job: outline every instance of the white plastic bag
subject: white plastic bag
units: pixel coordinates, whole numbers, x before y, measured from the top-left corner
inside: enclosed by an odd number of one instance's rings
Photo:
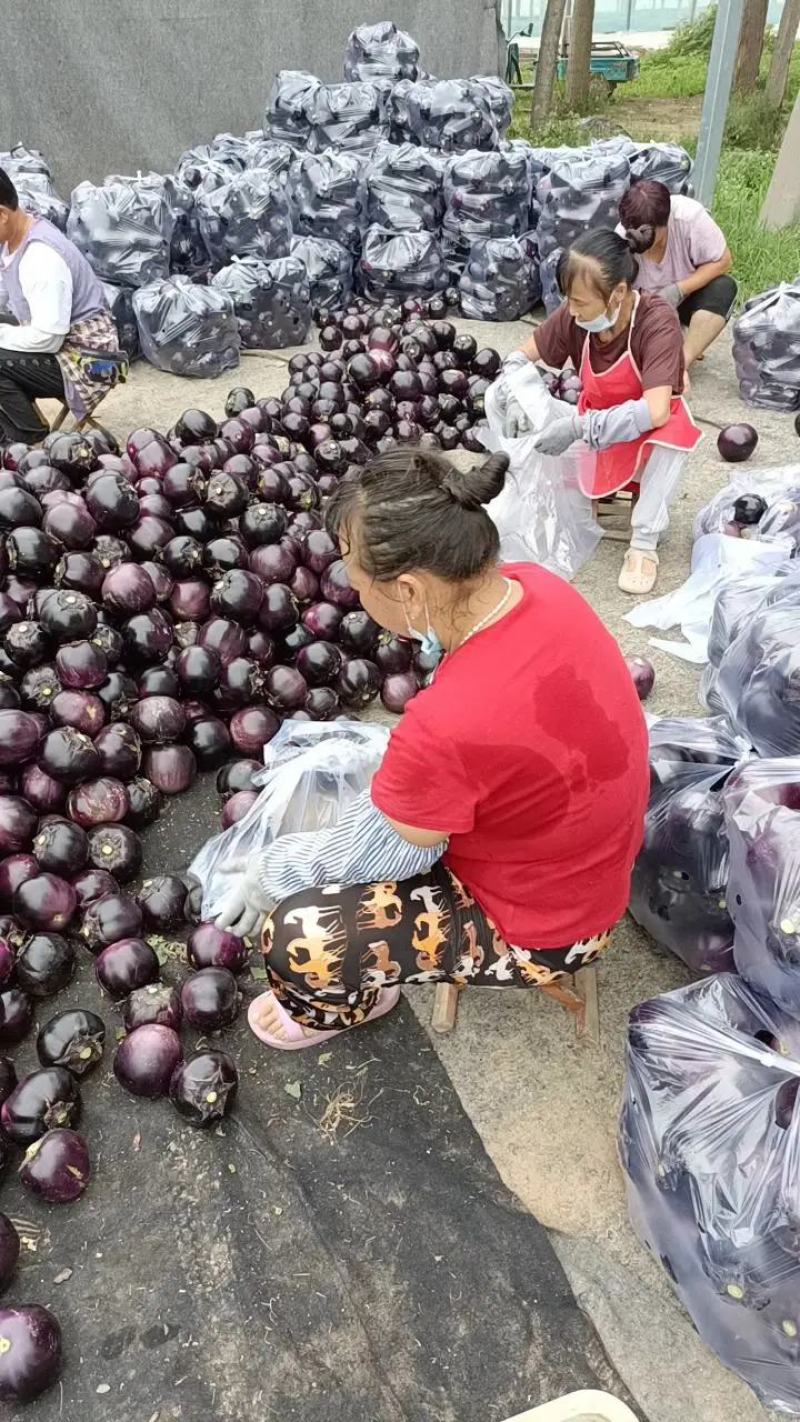
[[[578,488],[578,458],[573,450],[555,458],[541,455],[534,447],[534,435],[561,416],[574,414],[574,407],[551,396],[533,363],[500,376],[486,392],[485,403],[488,425],[478,432],[488,450],[505,452],[511,461],[502,492],[487,508],[500,534],[502,559],[509,562],[534,562],[570,581],[595,550],[601,535],[589,501]],[[523,409],[530,423],[530,432],[516,439],[505,438],[499,405],[500,383],[504,381]]]
[[[344,809],[370,784],[388,746],[389,728],[360,722],[302,723],[287,720],[264,750],[265,768],[255,779],[262,792],[248,813],[230,828],[207,842],[191,864],[189,872],[203,887],[202,912],[204,920],[213,919],[220,910],[225,897],[252,857],[265,852],[273,841],[283,834],[329,828],[337,823]]]

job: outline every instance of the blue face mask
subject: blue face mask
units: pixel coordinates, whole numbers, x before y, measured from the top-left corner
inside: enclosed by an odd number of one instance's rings
[[[612,315],[607,311],[589,321],[582,321],[575,317],[575,324],[583,330],[589,333],[600,333],[610,329],[615,325],[620,313],[620,306],[616,310]]]
[[[426,603],[425,612],[427,623],[427,630],[423,633],[413,628],[407,615],[406,619],[409,636],[418,642],[424,654],[432,658],[439,659],[444,655],[444,647],[431,624],[428,609]]]

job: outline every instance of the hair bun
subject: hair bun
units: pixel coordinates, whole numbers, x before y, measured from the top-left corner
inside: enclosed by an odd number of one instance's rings
[[[493,500],[502,490],[510,461],[505,453],[497,452],[489,456],[484,462],[465,471],[449,468],[442,478],[442,486],[454,501],[467,511],[476,511]]]

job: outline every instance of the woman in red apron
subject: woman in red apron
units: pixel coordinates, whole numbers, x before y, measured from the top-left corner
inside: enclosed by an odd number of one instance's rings
[[[535,447],[543,454],[557,456],[580,440],[588,447],[581,459],[580,485],[590,499],[604,499],[633,482],[639,484],[639,496],[631,518],[631,540],[619,579],[620,589],[639,596],[653,590],[658,567],[657,544],[669,521],[669,506],[676,494],[685,458],[702,437],[683,398],[684,370],[682,333],[675,311],[656,294],[635,292],[636,262],[624,237],[604,228],[584,234],[564,255],[558,277],[566,302],[541,325],[523,349],[524,356],[560,370],[569,359],[580,374],[582,389],[577,409],[559,418],[535,437]]]

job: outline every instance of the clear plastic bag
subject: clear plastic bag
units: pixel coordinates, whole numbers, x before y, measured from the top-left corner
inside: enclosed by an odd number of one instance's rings
[[[240,153],[235,148],[224,145],[219,146],[215,143],[197,145],[183,152],[176,165],[175,176],[178,182],[193,192],[211,191],[224,185],[244,170],[246,166]]]
[[[390,90],[383,84],[366,82],[345,83],[322,85],[315,90],[308,103],[309,130],[308,151],[320,153],[329,148],[342,151],[370,153],[380,141],[388,140],[389,132],[388,98]]]
[[[730,847],[730,904],[735,927],[734,956],[737,969],[752,987],[767,994],[793,1017],[800,1018],[800,756],[793,758],[752,761],[730,779],[724,798]]]
[[[444,212],[442,238],[446,257],[451,266],[463,267],[475,242],[481,238],[517,236],[528,230],[531,190],[529,165],[525,153],[517,148],[508,147],[498,152],[475,151],[454,156],[447,161],[444,176]]]
[[[344,77],[348,80],[368,80],[379,77],[396,81],[402,79],[413,80],[417,78],[420,52],[418,44],[410,35],[402,31],[391,21],[383,21],[373,24],[365,24],[358,27],[349,35],[346,45],[344,61]]]
[[[196,211],[200,232],[213,265],[223,265],[234,257],[254,256],[266,262],[288,254],[291,232],[289,202],[285,186],[267,169],[248,169],[234,177],[229,183],[210,192],[199,192],[196,198]]]
[[[0,151],[0,166],[12,179],[16,185],[17,180],[27,176],[39,177],[53,181],[53,174],[48,162],[39,150],[28,148],[22,143],[15,145],[10,151]]]
[[[800,548],[800,463],[770,469],[758,470],[738,469],[732,472],[730,479],[696,515],[693,531],[695,539],[706,533],[723,533],[748,539],[782,544],[789,551],[794,547]]]
[[[764,606],[771,606],[787,597],[793,599],[800,584],[800,564],[788,558],[785,563],[764,572],[745,573],[725,584],[715,600],[708,642],[708,662],[718,667],[724,654],[752,616]]]
[[[369,227],[364,236],[362,257],[357,265],[361,289],[369,299],[379,302],[392,298],[404,298],[412,295],[423,297],[430,296],[447,288],[449,280],[440,244],[435,234],[428,232],[395,232],[377,227]]]
[[[722,792],[733,767],[748,748],[729,732],[724,721],[672,718],[654,722],[650,729],[651,794],[646,816],[644,840],[633,869],[630,906],[631,917],[657,942],[672,951],[697,974],[732,970],[733,926],[727,904],[729,854]]]
[[[800,278],[792,283],[784,283],[748,300],[733,327],[733,353],[742,399],[753,405],[776,410],[793,411],[800,409]]]
[[[673,194],[691,195],[693,191],[691,181],[693,162],[686,150],[676,144],[660,143],[649,143],[640,146],[628,155],[632,181],[653,180],[661,182]]]
[[[125,351],[130,363],[140,355],[140,346],[138,329],[133,307],[133,291],[129,288],[116,286],[103,282],[101,284],[113,319],[117,329],[119,349]]]
[[[20,205],[28,212],[40,218],[44,218],[61,231],[66,231],[69,212],[69,205],[58,194],[50,178],[42,173],[23,173],[17,174],[9,174],[12,178],[20,200]]]
[[[539,269],[542,299],[548,316],[557,310],[564,300],[558,281],[558,271],[563,253],[562,247],[556,247],[547,256],[541,257]]]
[[[733,974],[720,974],[636,1006],[629,1020],[625,1087],[619,1134],[620,1161],[626,1174],[630,1220],[642,1241],[663,1264],[704,1342],[770,1406],[795,1414],[800,1410],[800,1212],[796,1198],[800,1161],[800,1111],[794,1109],[800,1075],[800,1024]]]
[[[541,455],[533,446],[533,435],[560,416],[572,412],[572,407],[552,397],[535,367],[531,364],[498,378],[485,393],[486,425],[477,431],[487,450],[505,452],[511,461],[502,492],[488,506],[487,511],[498,529],[504,562],[535,562],[570,581],[597,547],[601,534],[590,504],[578,487],[578,460],[569,452],[556,458]],[[502,432],[503,421],[499,406],[502,380],[506,380],[530,420],[531,432],[517,439],[507,439]]]
[[[719,665],[715,693],[732,727],[764,757],[800,756],[800,585],[795,585],[793,593],[772,606],[764,607],[751,618],[724,654]]]
[[[238,323],[242,349],[275,349],[302,344],[307,340],[311,322],[311,307],[309,283],[304,264],[297,256],[288,256],[265,262],[255,258],[243,258],[221,269],[211,280],[211,286],[223,292],[232,300]]]
[[[404,96],[409,132],[412,139],[424,147],[464,153],[472,149],[491,149],[497,145],[497,131],[486,91],[469,80],[451,79],[447,80],[421,80],[409,87]]]
[[[303,261],[309,285],[312,310],[329,307],[336,308],[346,304],[353,290],[353,254],[338,242],[332,239],[305,236],[292,238],[289,253]]]
[[[295,235],[333,239],[353,253],[359,253],[366,208],[366,182],[363,162],[356,154],[336,153],[331,151],[319,154],[307,153],[297,159],[290,172],[290,194]]]
[[[625,154],[609,155],[592,151],[585,155],[563,157],[555,160],[548,174],[537,183],[537,201],[542,205],[537,230],[540,254],[545,257],[558,247],[567,248],[589,228],[614,228],[618,221],[618,203],[630,185],[630,168]]]
[[[113,284],[137,288],[166,277],[169,271],[170,245],[175,221],[174,210],[164,184],[135,180],[118,180],[99,186],[84,181],[73,191],[66,233],[87,259],[98,277]]]
[[[444,165],[441,154],[410,143],[394,144],[386,143],[376,150],[367,172],[367,219],[369,224],[397,231],[432,231],[441,225],[444,205],[443,190]]]
[[[402,79],[393,84],[387,99],[387,110],[390,127],[390,141],[397,145],[416,142],[412,131],[408,103],[408,97],[414,86],[414,81],[410,79]]]
[[[143,355],[158,368],[176,375],[211,378],[238,367],[240,343],[237,321],[232,300],[221,291],[194,283],[186,276],[177,275],[164,281],[151,284],[135,292],[133,303]]]
[[[504,139],[510,127],[514,108],[514,95],[512,89],[497,75],[470,76],[469,81],[486,99],[493,118],[498,139]]]
[[[306,71],[282,70],[277,73],[268,98],[264,127],[265,131],[273,139],[287,143],[294,148],[305,148],[310,137],[309,104],[320,85],[320,79]]]
[[[514,321],[530,310],[539,294],[538,269],[530,244],[509,235],[505,238],[482,239],[474,242],[459,283],[462,315],[470,319],[490,321]]]
[[[388,727],[358,722],[300,723],[286,720],[264,751],[265,769],[254,781],[261,788],[258,800],[241,820],[206,844],[191,864],[189,873],[203,885],[203,919],[214,919],[234,879],[240,875],[252,857],[268,852],[271,843],[284,834],[328,828],[336,824],[342,813],[363,790],[367,789],[384,756],[389,736]]]

